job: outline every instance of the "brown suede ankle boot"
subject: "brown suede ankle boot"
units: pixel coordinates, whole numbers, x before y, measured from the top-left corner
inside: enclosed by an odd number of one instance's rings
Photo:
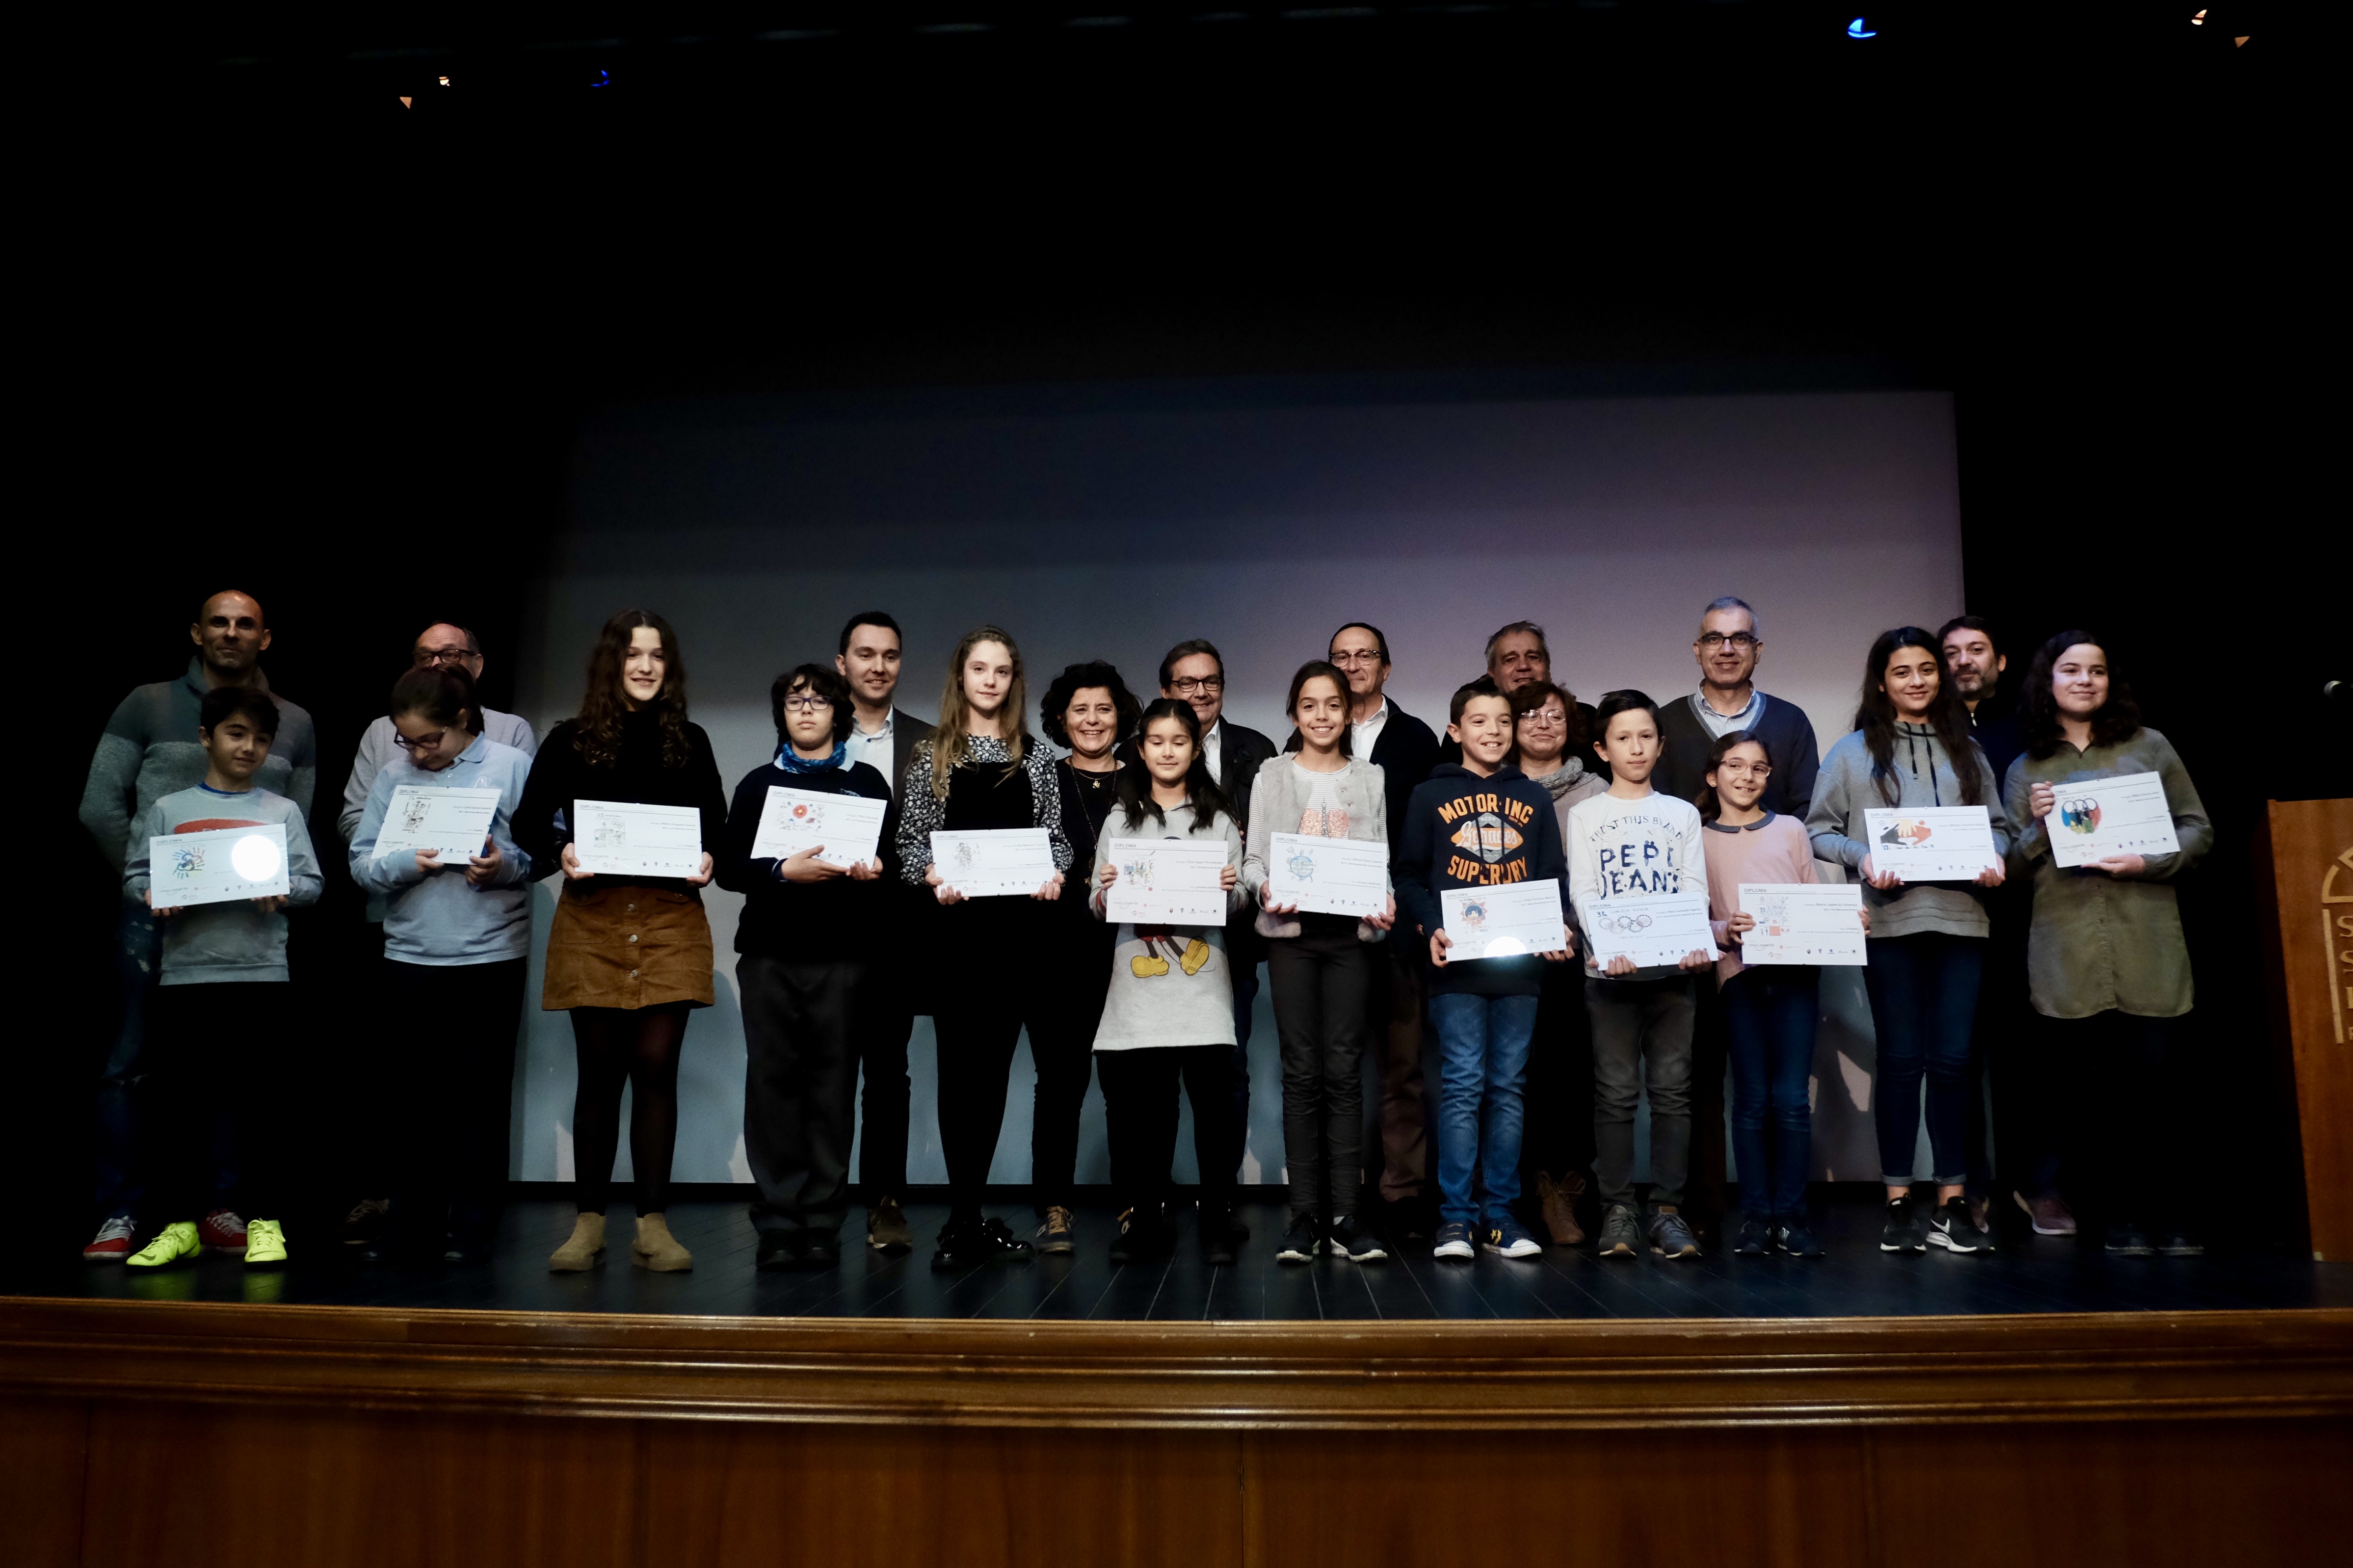
[[[634,1261],[651,1271],[672,1272],[691,1270],[692,1255],[674,1237],[669,1230],[664,1214],[657,1213],[638,1216],[636,1238],[631,1248]]]
[[[578,1272],[591,1269],[605,1248],[606,1217],[601,1213],[583,1213],[577,1215],[573,1234],[550,1256],[549,1266],[552,1272]]]

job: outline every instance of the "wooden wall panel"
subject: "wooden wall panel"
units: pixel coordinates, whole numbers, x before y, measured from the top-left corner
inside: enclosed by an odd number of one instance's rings
[[[2276,971],[2270,977],[2275,1012],[2284,1012],[2294,1062],[2313,1255],[2317,1261],[2353,1262],[2353,799],[2269,803],[2267,827],[2278,942],[2264,944]]]
[[[90,1407],[80,1401],[0,1400],[0,1532],[5,1532],[5,1559],[18,1568],[63,1568],[80,1562],[84,1476]]]

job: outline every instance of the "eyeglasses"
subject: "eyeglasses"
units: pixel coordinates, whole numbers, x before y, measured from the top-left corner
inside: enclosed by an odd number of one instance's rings
[[[1715,631],[1707,631],[1700,634],[1696,641],[1700,647],[1713,649],[1728,642],[1736,649],[1745,651],[1755,648],[1761,641],[1752,633],[1742,631],[1726,634]]]
[[[417,650],[416,661],[417,667],[438,666],[461,663],[479,656],[471,649]]]
[[[820,695],[804,694],[787,696],[784,701],[784,705],[787,710],[804,713],[811,713],[820,709],[830,709],[833,705],[831,700]]]
[[[1772,770],[1770,764],[1757,763],[1727,762],[1719,765],[1716,771],[1725,776],[1734,778],[1751,777],[1760,779],[1769,777]]]
[[[1222,674],[1206,677],[1180,677],[1171,682],[1171,687],[1178,695],[1189,697],[1197,693],[1221,693],[1225,683]]]
[[[1376,666],[1384,662],[1382,656],[1376,651],[1352,652],[1334,652],[1328,655],[1328,662],[1341,668],[1350,668],[1359,665]]]
[[[1518,723],[1539,727],[1565,727],[1566,715],[1556,709],[1547,707],[1525,712],[1518,716]]]
[[[448,732],[445,729],[433,732],[425,736],[413,739],[406,735],[396,731],[395,741],[404,750],[417,751],[421,750],[429,751],[438,749],[446,739]]]

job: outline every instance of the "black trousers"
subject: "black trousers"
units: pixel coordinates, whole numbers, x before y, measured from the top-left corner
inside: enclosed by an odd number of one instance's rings
[[[400,1241],[437,1247],[446,1233],[473,1245],[488,1243],[495,1230],[509,1176],[512,1092],[528,964],[524,959],[457,966],[422,965],[387,958],[383,961],[385,1012],[396,1043],[385,1058],[392,1225]],[[404,1025],[413,1029],[427,1019],[439,1022],[427,1042],[399,1037]]]
[[[1093,1042],[1106,998],[1116,928],[1086,916],[1086,927],[1055,931],[1052,956],[1028,1023],[1036,1076],[1031,1154],[1033,1188],[1038,1210],[1075,1202],[1075,1170],[1082,1114],[1093,1067]],[[1065,911],[1056,909],[1056,925],[1065,926]]]
[[[150,1171],[140,1222],[151,1233],[174,1221],[197,1219],[216,1209],[231,1209],[245,1218],[280,1218],[281,1134],[269,1130],[269,1113],[255,1113],[284,1075],[279,1068],[291,1019],[287,981],[239,981],[156,986],[151,995],[145,1051],[146,1071],[134,1090],[135,1135]]]
[[[1270,940],[1267,962],[1281,1050],[1290,1214],[1319,1214],[1328,1219],[1356,1215],[1360,1208],[1364,1110],[1361,1064],[1367,1039],[1366,1009],[1375,959],[1369,946],[1356,939],[1352,920],[1345,929],[1305,929],[1300,937]]]
[[[1524,1192],[1532,1193],[1538,1172],[1558,1178],[1575,1171],[1590,1172],[1595,1159],[1594,1072],[1589,1015],[1587,1008],[1581,961],[1546,966],[1535,1030],[1531,1040],[1525,1095],[1525,1107],[1522,1165]]]
[[[911,1083],[908,1067],[908,1047],[915,1014],[902,986],[880,977],[853,1019],[857,1069],[862,1069],[861,1120],[859,1131],[859,1180],[866,1187],[870,1202],[883,1196],[902,1196],[906,1188],[911,1112]]]
[[[1234,1148],[1240,1129],[1233,1123],[1229,1044],[1106,1051],[1097,1056],[1096,1070],[1103,1089],[1112,1176],[1118,1205],[1145,1212],[1167,1202],[1173,1191],[1171,1170],[1180,1117],[1177,1096],[1180,1080],[1193,1109],[1197,1157],[1201,1175],[1200,1203],[1206,1224],[1227,1212],[1234,1196]]]
[[[2180,1222],[2178,1171],[2182,1149],[2199,1146],[2181,1135],[2182,1112],[2173,1080],[2175,1049],[2190,1016],[2154,1019],[2111,1010],[2079,1020],[2040,1019],[2046,1074],[2045,1089],[2060,1157],[2058,1185],[2087,1223],[2110,1225],[2127,1221],[2153,1228],[2169,1221]]]
[[[859,1011],[871,989],[870,966],[851,959],[802,960],[747,953],[739,958],[737,969],[747,1054],[744,1102],[744,1147],[758,1196],[751,1210],[753,1224],[763,1234],[838,1234],[847,1210],[849,1159],[853,1140]]]
[[[966,996],[941,999],[934,1014],[937,1045],[938,1119],[954,1220],[977,1219],[1003,1123],[1010,1066],[1025,1022],[1026,997]]]

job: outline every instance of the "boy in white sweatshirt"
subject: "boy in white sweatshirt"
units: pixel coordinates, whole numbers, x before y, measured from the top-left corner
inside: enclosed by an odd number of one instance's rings
[[[1649,780],[1662,750],[1656,705],[1641,692],[1627,690],[1607,694],[1597,707],[1594,745],[1613,781],[1607,791],[1578,802],[1568,813],[1567,844],[1572,903],[1585,937],[1586,991],[1596,1075],[1597,1185],[1604,1211],[1600,1256],[1635,1256],[1646,1231],[1653,1252],[1665,1259],[1698,1255],[1699,1246],[1680,1210],[1689,1167],[1691,1128],[1689,1103],[1696,975],[1714,961],[1704,949],[1685,954],[1678,965],[1639,968],[1622,953],[1597,965],[1596,909],[1602,900],[1707,894],[1702,821],[1694,805],[1653,792]],[[1651,1103],[1652,1192],[1647,1224],[1638,1218],[1632,1187],[1634,1113],[1644,1086]]]

